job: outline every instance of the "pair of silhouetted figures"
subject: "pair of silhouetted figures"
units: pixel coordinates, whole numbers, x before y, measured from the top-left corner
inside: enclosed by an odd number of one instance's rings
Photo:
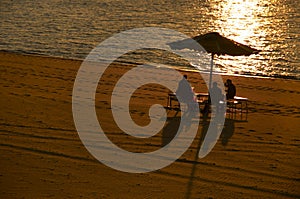
[[[217,113],[220,113],[225,110],[224,103],[225,100],[235,99],[234,98],[236,94],[236,88],[235,86],[230,79],[227,79],[226,83],[224,84],[226,88],[226,99],[224,99],[224,95],[223,95],[221,90],[218,86],[217,82],[214,82],[209,94],[209,98],[207,103],[205,103],[205,105],[203,109],[201,111],[203,115],[207,115],[209,112],[209,110],[212,103],[214,106],[215,104]]]

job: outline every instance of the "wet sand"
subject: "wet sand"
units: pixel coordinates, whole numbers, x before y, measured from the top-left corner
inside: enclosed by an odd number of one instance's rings
[[[300,198],[300,133],[300,82],[296,80],[224,76],[224,81],[229,77],[237,87],[237,95],[249,98],[249,112],[246,120],[240,120],[239,115],[234,119],[227,118],[221,137],[211,153],[203,159],[195,159],[198,142],[207,125],[201,119],[197,137],[186,153],[170,166],[154,172],[139,174],[132,174],[114,170],[97,161],[85,148],[80,140],[74,125],[72,113],[72,90],[77,71],[82,61],[0,52],[1,68],[0,90],[1,96],[0,147],[1,151],[0,198],[164,198]],[[160,134],[148,140],[142,140],[128,137],[113,123],[110,105],[110,95],[116,81],[132,66],[128,65],[113,64],[102,79],[96,94],[96,109],[100,122],[108,137],[117,145],[129,151],[144,152],[156,150],[170,141]],[[154,102],[166,105],[168,90],[157,85],[140,87],[132,101],[132,117],[137,124],[144,125],[148,122],[147,111]],[[169,111],[166,132],[171,134],[167,138],[172,137],[178,123],[178,116],[175,111]],[[205,91],[203,83],[199,78],[199,74],[185,72],[198,93]]]

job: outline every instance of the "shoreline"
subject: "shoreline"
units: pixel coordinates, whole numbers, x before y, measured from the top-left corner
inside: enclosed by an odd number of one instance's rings
[[[300,77],[289,75],[278,75],[280,74],[272,75],[267,75],[253,74],[245,72],[244,74],[239,74],[231,73],[233,74],[222,72],[218,72],[214,74],[216,74],[224,76],[235,76],[239,77],[239,76],[243,77],[256,78],[268,78],[294,80],[300,80]],[[35,56],[45,58],[50,58],[57,59],[68,60],[79,61],[81,62],[85,59],[75,58],[67,58],[63,57],[46,55],[42,54],[25,52],[18,51],[0,50],[0,53],[5,53],[21,55],[28,56]],[[173,67],[180,71],[185,72],[198,72],[197,70],[176,66],[178,67]],[[127,62],[114,62],[122,65],[138,65],[143,63]],[[200,72],[203,73],[210,73],[207,71],[208,72],[202,71]]]

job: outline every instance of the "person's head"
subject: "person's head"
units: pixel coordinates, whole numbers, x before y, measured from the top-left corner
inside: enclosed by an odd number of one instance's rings
[[[187,75],[182,76],[186,79],[187,79]]]
[[[217,82],[213,82],[213,87],[217,87],[218,86]]]
[[[226,83],[228,84],[232,84],[232,80],[228,79],[227,79]]]

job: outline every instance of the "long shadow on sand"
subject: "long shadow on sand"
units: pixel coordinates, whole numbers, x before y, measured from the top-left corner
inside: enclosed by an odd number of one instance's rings
[[[200,123],[201,127],[201,133],[198,133],[198,136],[196,137],[197,143],[195,155],[192,161],[191,161],[193,164],[188,184],[187,185],[187,190],[185,196],[187,199],[191,198],[191,194],[193,187],[193,182],[196,178],[195,175],[198,163],[199,160],[198,155],[200,148],[201,145],[207,133],[209,125],[210,125],[210,119],[205,117],[204,117]],[[163,147],[170,143],[174,138],[175,137],[180,125],[181,120],[181,116],[170,117],[167,119],[167,123],[162,132],[162,147]],[[235,128],[235,120],[228,118],[226,118],[222,132],[220,136],[221,142],[223,146],[227,145],[231,137],[233,136]]]
[[[180,125],[181,117],[171,117],[166,121],[168,121],[162,132],[162,147],[163,147],[169,144],[174,138],[175,137]]]
[[[200,150],[201,145],[207,133],[210,122],[207,118],[204,117],[202,122],[201,124],[202,128],[201,133],[199,140],[197,140],[197,146],[195,156],[193,162],[192,170],[191,173],[189,181],[187,187],[187,191],[185,197],[185,198],[190,199],[191,197],[191,193],[193,186],[193,182],[194,180],[197,167],[195,167],[199,164],[197,164],[199,157],[198,159],[198,154]],[[233,136],[234,132],[235,125],[234,124],[235,120],[226,118],[224,125],[224,127],[220,136],[221,141],[223,146],[226,146],[228,143],[230,138]]]

